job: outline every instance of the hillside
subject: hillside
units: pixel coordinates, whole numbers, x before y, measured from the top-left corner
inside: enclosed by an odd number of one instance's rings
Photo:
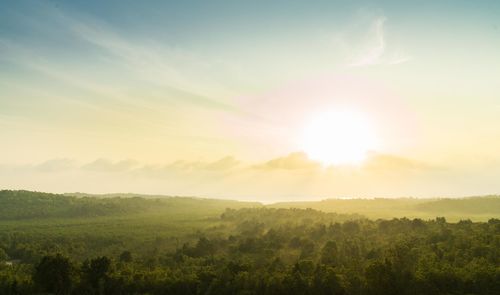
[[[171,197],[153,198],[149,195],[147,199],[142,195],[119,194],[103,197],[99,195],[82,194],[66,195],[27,191],[21,191],[1,190],[0,195],[0,220],[32,219],[49,218],[82,218],[112,216],[120,216],[145,213],[154,214],[198,214],[219,214],[226,208],[237,208],[261,206],[257,203],[184,197]]]
[[[496,218],[500,217],[500,196],[482,196],[480,197],[474,197],[451,199],[452,198],[434,199],[422,199],[410,198],[388,199],[383,198],[367,199],[329,199],[321,201],[309,202],[285,202],[272,204],[267,206],[274,208],[310,208],[326,212],[349,213],[357,213],[365,216],[369,218],[402,218],[400,217],[415,218],[432,219],[438,216],[445,217],[452,221],[458,221],[462,219],[468,219],[480,221],[485,221],[492,217]]]
[[[80,193],[56,194],[38,192],[2,190],[0,194],[0,220],[8,220],[38,218],[83,218],[113,216],[120,216],[147,213],[151,215],[194,215],[217,216],[227,208],[233,209],[264,206],[257,202],[245,202],[226,200],[158,195],[148,195],[123,193],[97,195]],[[413,218],[432,219],[439,216],[448,218],[451,222],[466,219],[481,221],[500,217],[500,196],[481,196],[455,199],[444,198],[434,199],[400,198],[396,199],[377,198],[373,199],[329,199],[320,201],[302,202],[286,202],[270,204],[265,206],[269,208],[294,208],[305,209],[309,208],[325,212],[331,212],[345,214],[357,214],[372,218]]]

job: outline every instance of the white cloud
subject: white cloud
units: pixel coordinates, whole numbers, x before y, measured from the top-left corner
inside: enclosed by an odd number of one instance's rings
[[[372,23],[369,36],[359,54],[355,56],[350,64],[351,67],[360,67],[385,64],[390,65],[400,64],[408,61],[413,58],[400,52],[396,54],[391,52],[388,47],[385,34],[385,24],[387,20],[385,17],[379,17]]]

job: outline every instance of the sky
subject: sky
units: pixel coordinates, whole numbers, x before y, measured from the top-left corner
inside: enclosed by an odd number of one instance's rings
[[[294,200],[313,200],[337,197],[452,197],[500,193],[500,1],[104,1],[0,1],[0,188],[61,192],[111,193],[118,192],[197,196],[270,202]],[[353,163],[337,163],[360,148],[363,158]],[[319,118],[329,118],[341,112],[349,119],[343,121],[326,119],[315,125]],[[362,117],[363,127],[350,119],[354,113]]]

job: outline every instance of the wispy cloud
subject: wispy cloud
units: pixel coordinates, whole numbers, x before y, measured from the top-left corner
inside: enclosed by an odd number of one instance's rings
[[[149,40],[138,40],[124,37],[105,24],[89,19],[81,21],[74,18],[67,20],[70,30],[78,37],[103,50],[112,57],[122,66],[126,68],[129,73],[138,82],[156,86],[161,88],[163,92],[183,101],[201,106],[229,111],[237,111],[235,107],[222,100],[209,97],[203,93],[223,92],[224,87],[214,86],[220,82],[207,75],[214,64],[209,60],[199,57],[185,49],[171,47],[164,44],[159,44]],[[218,71],[222,70],[219,63]]]
[[[231,112],[238,112],[236,108],[221,97],[228,96],[219,78],[210,74],[217,63],[219,73],[223,71],[220,62],[198,56],[187,49],[149,40],[138,39],[131,34],[120,33],[112,26],[102,20],[95,19],[90,16],[62,10],[54,6],[40,4],[37,11],[31,11],[34,17],[48,22],[26,20],[27,26],[33,26],[40,34],[49,36],[54,44],[36,43],[22,38],[0,37],[0,45],[1,59],[47,76],[54,80],[90,93],[94,96],[134,107],[151,107],[151,101],[161,100],[163,104],[170,102],[177,104],[192,104],[202,108]],[[79,61],[88,54],[92,61],[94,72],[90,71]],[[54,49],[63,53],[64,57],[52,55]],[[67,60],[73,50],[78,59]],[[134,93],[143,93],[142,99],[138,99]],[[53,50],[39,50],[39,48],[53,47]],[[55,30],[61,37],[51,36]],[[210,97],[216,93],[216,98]]]
[[[384,64],[392,65],[399,64],[409,61],[413,58],[409,56],[401,53],[393,54],[389,52],[385,34],[385,24],[387,20],[386,17],[379,17],[373,21],[369,31],[369,36],[360,53],[354,57],[352,62],[350,64],[351,67],[360,67]]]
[[[374,44],[370,44],[369,48],[359,56],[356,59],[351,65],[355,67],[358,66],[365,66],[369,65],[378,64],[386,49],[386,44],[384,36],[384,24],[386,20],[385,16],[375,20],[372,26],[371,31],[373,41],[370,41]]]

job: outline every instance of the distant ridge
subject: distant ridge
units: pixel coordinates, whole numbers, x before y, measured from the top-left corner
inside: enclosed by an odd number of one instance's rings
[[[333,212],[342,213],[355,212],[371,218],[388,218],[397,217],[420,218],[433,218],[437,216],[446,216],[456,220],[465,219],[486,220],[491,217],[496,218],[500,217],[500,195],[488,195],[486,196],[477,196],[458,198],[386,198],[360,199],[328,199],[320,201],[306,202],[282,202],[269,205],[269,207],[280,208],[309,208],[319,210],[326,212]]]
[[[107,196],[86,194],[57,194],[20,190],[1,190],[0,195],[0,220],[46,218],[82,218],[105,216],[114,216],[144,213],[169,214],[179,214],[185,212],[205,211],[210,212],[221,212],[227,208],[237,208],[262,206],[258,203],[244,202],[226,200],[206,199],[187,197],[167,197],[155,198],[148,196],[133,194],[111,194]]]
[[[83,218],[105,216],[117,216],[143,213],[154,214],[177,214],[206,211],[215,212],[222,212],[227,208],[246,208],[253,207],[313,209],[325,212],[333,212],[343,214],[358,214],[371,218],[402,218],[400,217],[431,219],[441,216],[457,221],[463,219],[480,220],[484,221],[493,218],[500,218],[500,196],[494,195],[458,198],[435,198],[425,199],[409,198],[339,199],[328,199],[320,201],[300,202],[281,202],[265,205],[258,202],[250,202],[192,197],[185,197],[162,195],[149,195],[130,193],[97,194],[75,193],[58,194],[20,190],[1,190],[0,195],[0,220],[44,218]]]

